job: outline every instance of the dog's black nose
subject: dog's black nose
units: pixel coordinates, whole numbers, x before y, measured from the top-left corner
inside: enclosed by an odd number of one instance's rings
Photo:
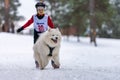
[[[59,37],[56,37],[56,41],[58,38]]]

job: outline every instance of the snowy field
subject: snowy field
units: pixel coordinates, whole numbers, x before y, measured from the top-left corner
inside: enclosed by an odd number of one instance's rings
[[[112,39],[101,39],[97,38],[98,47],[94,47],[94,45],[89,43],[89,38],[80,37],[81,42],[77,43],[76,40],[76,38],[72,37],[70,37],[70,42],[66,41],[65,37],[63,38],[60,51],[60,56],[61,68],[59,69],[53,69],[50,63],[48,65],[45,69],[46,70],[40,70],[35,68],[32,46],[33,46],[33,40],[32,36],[23,35],[15,34],[0,33],[0,80],[120,80],[120,40]]]

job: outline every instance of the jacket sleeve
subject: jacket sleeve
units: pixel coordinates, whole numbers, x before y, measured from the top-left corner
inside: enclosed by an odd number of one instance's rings
[[[29,26],[33,23],[33,15],[23,26],[23,28],[25,28]]]
[[[49,15],[48,18],[48,26],[51,28],[55,28],[53,23]]]

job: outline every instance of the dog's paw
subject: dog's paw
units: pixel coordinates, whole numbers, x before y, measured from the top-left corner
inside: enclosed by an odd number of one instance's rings
[[[39,65],[37,61],[35,61],[36,68],[39,68]]]
[[[40,70],[44,70],[44,68],[40,68]]]
[[[51,60],[52,67],[55,69],[59,68],[59,66],[55,64],[53,60]]]

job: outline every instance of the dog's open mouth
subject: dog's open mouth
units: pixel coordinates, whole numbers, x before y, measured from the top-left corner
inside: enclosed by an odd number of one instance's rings
[[[57,43],[57,39],[50,39],[55,43]]]

